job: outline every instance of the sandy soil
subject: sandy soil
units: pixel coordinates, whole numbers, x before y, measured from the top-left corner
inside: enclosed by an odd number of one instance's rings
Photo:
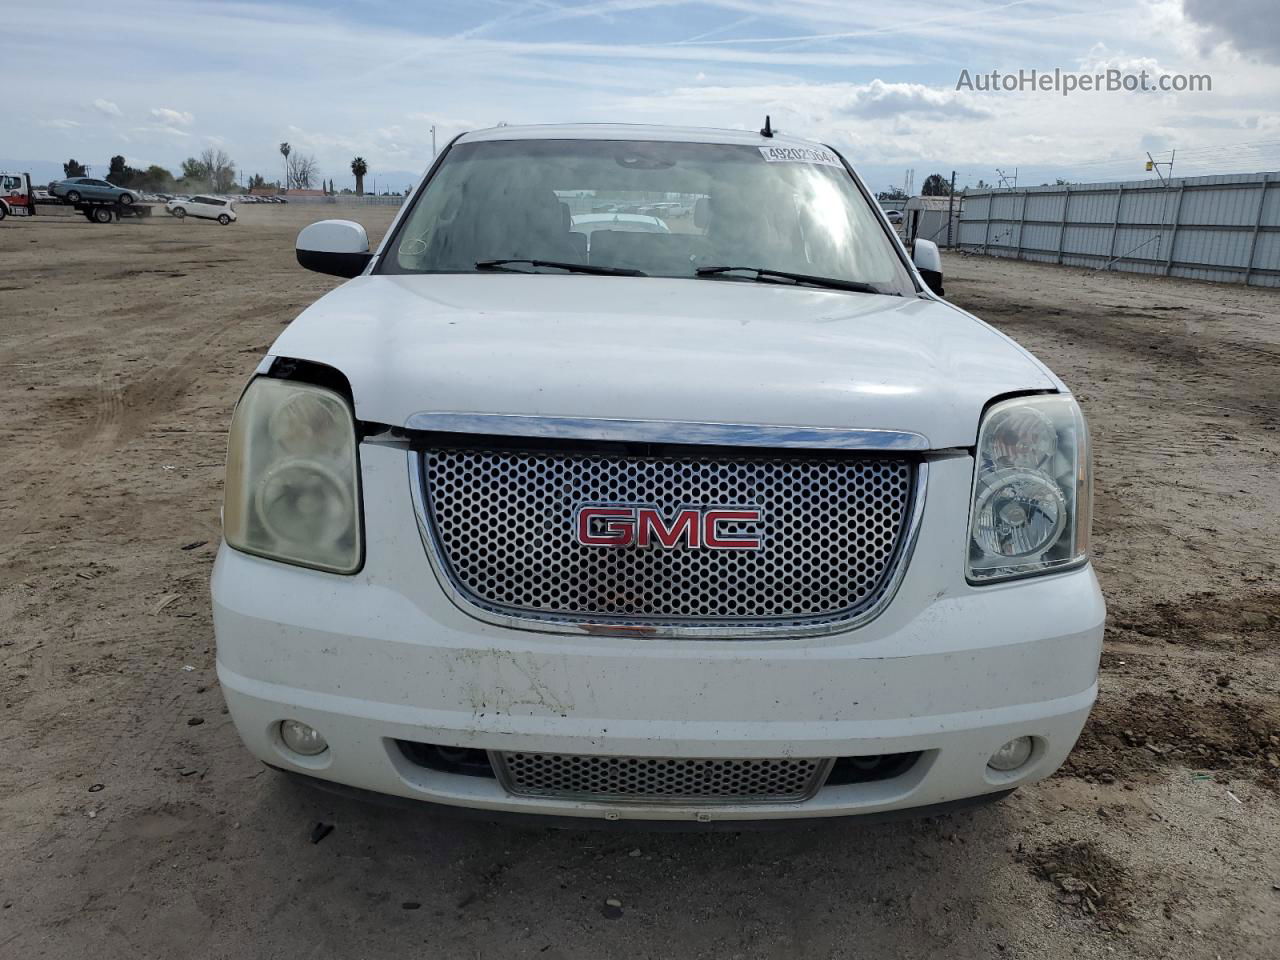
[[[1097,444],[1097,566],[1112,609],[1100,703],[1077,751],[1060,775],[981,811],[899,824],[834,823],[771,833],[700,835],[578,833],[493,826],[353,803],[287,782],[250,759],[227,719],[215,680],[206,584],[217,536],[225,425],[239,389],[279,329],[334,282],[297,268],[291,251],[295,230],[327,208],[248,207],[236,226],[166,219],[108,225],[55,217],[0,223],[0,957],[848,957],[1276,957],[1280,934],[1280,586],[1276,504],[1280,496],[1280,293],[949,256],[948,293],[1043,356],[1083,397]],[[343,210],[381,234],[390,209]],[[336,827],[317,844],[310,841],[315,822]],[[622,901],[621,917],[605,916],[606,897]]]

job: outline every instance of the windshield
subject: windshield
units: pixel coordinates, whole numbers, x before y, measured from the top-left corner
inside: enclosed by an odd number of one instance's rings
[[[465,143],[453,146],[397,231],[378,270],[385,273],[474,272],[480,263],[510,262],[513,272],[564,272],[551,263],[639,271],[645,275],[727,281],[781,281],[749,271],[757,269],[864,284],[884,293],[911,294],[915,288],[863,194],[837,157],[827,151],[731,144],[638,141],[532,139]],[[741,267],[744,271],[708,272],[709,267]]]

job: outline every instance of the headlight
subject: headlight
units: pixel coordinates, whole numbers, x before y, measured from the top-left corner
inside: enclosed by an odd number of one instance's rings
[[[361,565],[362,542],[358,494],[355,423],[345,399],[321,387],[261,377],[250,384],[235,411],[230,432],[224,512],[224,537],[231,547],[251,554],[337,573],[354,573]]]
[[[1013,399],[993,405],[983,419],[978,438],[967,569],[969,581],[986,582],[1063,568],[1087,560],[1091,519],[1091,466],[1087,428],[1077,403],[1070,397],[1045,395]]]

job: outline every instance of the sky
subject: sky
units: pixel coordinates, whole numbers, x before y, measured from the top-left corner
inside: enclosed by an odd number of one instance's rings
[[[1280,169],[1280,23],[1275,0],[875,0],[590,0],[507,0],[216,2],[197,0],[115,0],[110,4],[44,0],[8,5],[0,48],[0,76],[9,95],[0,102],[0,169],[28,169],[39,182],[61,174],[61,162],[72,156],[104,175],[109,156],[122,153],[135,168],[157,163],[172,170],[210,144],[226,150],[243,174],[281,175],[280,141],[316,157],[322,176],[351,186],[350,159],[359,154],[369,163],[368,187],[405,189],[432,160],[432,125],[440,148],[458,132],[506,123],[641,122],[756,129],[769,113],[776,128],[840,148],[876,191],[900,184],[912,169],[917,189],[929,173],[956,170],[958,186],[1018,175],[1018,183],[1143,179],[1147,151],[1163,162],[1176,149],[1174,176]],[[1093,73],[1107,69],[1210,75],[1211,92],[958,91],[960,76],[1034,69]],[[74,24],[83,23],[95,42],[77,42]]]

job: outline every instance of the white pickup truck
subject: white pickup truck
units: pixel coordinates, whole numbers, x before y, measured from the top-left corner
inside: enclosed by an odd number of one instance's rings
[[[296,248],[301,265],[352,279],[308,308],[277,340],[240,399],[231,425],[222,543],[212,580],[218,674],[231,714],[248,750],[274,768],[351,788],[482,811],[607,821],[660,820],[697,824],[920,811],[995,797],[1053,773],[1073,747],[1094,701],[1105,608],[1088,556],[1092,481],[1087,427],[1067,387],[1023,347],[942,299],[938,249],[919,241],[910,258],[864,185],[837,150],[773,133],[608,125],[494,128],[457,137],[437,159],[374,253],[358,223],[328,220],[303,229]],[[573,229],[600,207],[662,218],[665,230]]]

